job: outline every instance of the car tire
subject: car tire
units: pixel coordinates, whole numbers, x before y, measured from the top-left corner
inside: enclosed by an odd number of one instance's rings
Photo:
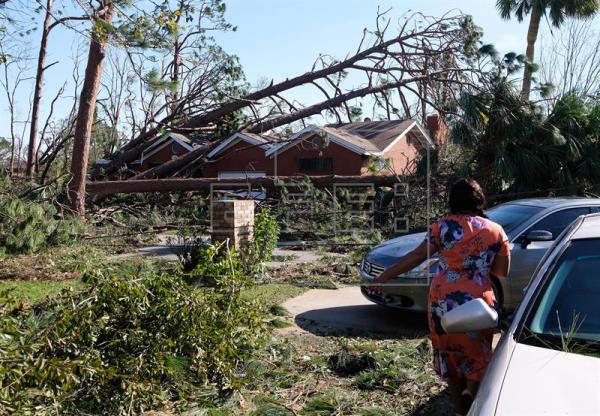
[[[493,293],[496,299],[498,310],[501,314],[504,311],[503,296],[502,290],[499,282],[494,278],[491,279]]]

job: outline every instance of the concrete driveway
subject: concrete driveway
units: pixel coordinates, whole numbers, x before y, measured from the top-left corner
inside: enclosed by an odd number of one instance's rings
[[[422,313],[414,313],[402,312],[375,305],[363,297],[358,286],[352,286],[335,290],[319,289],[310,290],[299,296],[288,300],[283,305],[292,315],[297,326],[304,330],[317,335],[370,335],[380,337],[422,337],[428,334],[426,315]]]
[[[299,296],[286,301],[283,305],[292,315],[297,326],[285,330],[290,331],[306,331],[315,335],[328,336],[343,336],[347,335],[368,336],[379,338],[421,338],[429,335],[426,313],[399,311],[377,305],[365,299],[356,285],[335,290],[319,289],[310,290]],[[500,338],[500,333],[494,333],[493,348],[497,345]]]

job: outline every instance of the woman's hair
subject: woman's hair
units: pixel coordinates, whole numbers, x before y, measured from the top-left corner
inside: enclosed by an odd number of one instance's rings
[[[482,216],[484,207],[486,202],[485,195],[479,183],[473,179],[469,178],[462,178],[452,185],[449,197],[449,206],[452,214],[466,213],[470,212]]]

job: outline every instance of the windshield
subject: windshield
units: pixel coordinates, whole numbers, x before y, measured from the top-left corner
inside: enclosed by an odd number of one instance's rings
[[[486,215],[493,221],[501,225],[506,233],[509,233],[525,222],[534,215],[543,210],[543,208],[535,206],[515,204],[503,204],[485,211]]]
[[[583,353],[590,351],[600,352],[600,280],[600,239],[573,240],[556,263],[546,281],[525,323],[526,330],[522,336],[523,342],[570,352]]]

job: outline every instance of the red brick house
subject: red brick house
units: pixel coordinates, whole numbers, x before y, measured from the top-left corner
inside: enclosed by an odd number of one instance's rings
[[[403,120],[369,121],[323,126],[309,126],[286,139],[243,132],[237,133],[223,142],[208,154],[203,166],[202,177],[241,177],[319,175],[332,175],[357,176],[378,173],[388,173],[409,174],[413,172],[419,156],[428,146],[433,147],[434,143],[425,129],[413,120]]]
[[[170,132],[156,138],[154,142],[140,154],[138,158],[127,165],[128,168],[136,172],[142,172],[162,164],[185,154],[202,144],[191,140],[185,136],[177,133]],[[96,167],[101,169],[104,164],[110,163],[110,160],[104,159],[100,159],[95,162]]]
[[[147,148],[140,154],[139,158],[133,161],[128,164],[129,168],[138,172],[142,172],[157,166],[190,152],[198,145],[185,136],[177,133],[169,132],[157,139],[152,145]]]

